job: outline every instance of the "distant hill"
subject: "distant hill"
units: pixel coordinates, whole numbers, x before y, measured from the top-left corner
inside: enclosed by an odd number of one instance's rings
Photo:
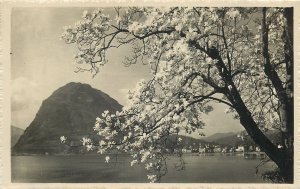
[[[205,138],[202,139],[209,142],[211,142],[224,145],[228,145],[233,146],[243,142],[243,140],[237,136],[240,132],[235,133],[233,132],[230,132],[226,133],[217,133]]]
[[[178,147],[183,148],[190,149],[198,149],[199,145],[202,145],[209,144],[209,142],[207,142],[201,139],[197,139],[189,136],[179,135],[170,135],[166,141],[165,139],[165,148],[170,150],[173,151],[178,149]],[[179,147],[178,145],[179,143]]]
[[[229,145],[231,146],[245,144],[252,144],[254,143],[252,139],[247,135],[245,131],[243,131],[241,132],[233,133],[235,132],[222,133],[217,133],[207,137],[203,138],[201,138],[205,141],[219,144],[224,145]],[[280,143],[280,134],[278,131],[272,130],[268,130],[270,131],[266,132],[266,136],[274,143]],[[237,136],[241,134],[242,133],[245,135],[243,140],[241,137],[239,137]]]
[[[12,147],[16,144],[20,137],[24,132],[24,129],[19,128],[14,126],[11,126],[11,147]]]
[[[210,143],[206,141],[205,141],[202,139],[198,139],[188,136],[179,135],[178,138],[181,138],[181,142],[180,142],[183,146],[187,147],[192,146],[198,144]],[[172,141],[175,141],[176,140],[176,136],[174,135],[170,137],[171,142]]]
[[[231,137],[234,138],[237,136],[237,133],[229,132],[227,133],[216,133],[207,137],[204,137],[203,140],[210,142],[214,142],[223,138]]]
[[[61,153],[71,149],[66,149],[66,147],[60,143],[60,136],[66,136],[75,143],[80,141],[83,136],[95,137],[95,133],[93,129],[96,117],[101,115],[106,110],[113,112],[119,111],[123,108],[118,102],[101,91],[93,88],[89,85],[85,84],[71,82],[53,92],[51,96],[44,100],[34,119],[26,129],[24,133],[16,144],[12,150],[12,154],[44,154]]]

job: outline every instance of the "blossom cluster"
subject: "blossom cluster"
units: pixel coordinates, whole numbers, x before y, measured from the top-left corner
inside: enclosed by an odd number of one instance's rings
[[[92,13],[84,12],[83,19],[71,27],[66,28],[63,38],[67,43],[76,43],[79,49],[79,53],[75,58],[79,64],[85,63],[89,64],[95,69],[107,63],[106,56],[106,51],[126,44],[133,48],[133,56],[126,59],[128,65],[141,61],[146,60],[153,76],[149,81],[141,80],[134,89],[128,92],[129,104],[120,112],[104,112],[96,118],[94,129],[104,139],[99,142],[99,154],[115,149],[131,154],[133,159],[130,165],[144,164],[147,171],[149,171],[148,179],[153,182],[158,182],[167,171],[165,163],[165,156],[173,153],[166,147],[167,142],[173,149],[178,147],[181,140],[179,136],[183,132],[189,134],[200,131],[204,126],[203,116],[213,110],[211,102],[220,102],[228,105],[227,113],[233,113],[235,119],[239,117],[234,107],[235,100],[230,94],[237,91],[253,116],[256,122],[264,127],[274,127],[279,121],[279,116],[274,107],[278,106],[278,97],[264,72],[262,49],[261,25],[255,21],[259,16],[259,8],[209,8],[187,7],[154,8],[132,7],[123,10],[118,9],[114,20],[110,20],[108,15],[99,10]],[[279,34],[283,32],[284,21],[282,9],[278,8],[269,8],[268,13],[270,52],[271,62],[284,81],[284,68],[280,63],[284,53],[282,40]],[[93,149],[93,144],[89,139],[83,138],[82,142],[89,149]],[[224,78],[232,77],[233,83],[228,84]],[[211,54],[214,49],[218,54]],[[220,68],[220,60],[224,66]],[[60,139],[65,142],[65,137]],[[110,162],[108,157],[105,162]],[[175,136],[176,140],[171,139]]]

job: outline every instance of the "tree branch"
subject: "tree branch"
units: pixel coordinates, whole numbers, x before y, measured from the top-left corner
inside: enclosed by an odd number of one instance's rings
[[[194,98],[198,98],[201,97],[201,98],[194,101],[196,104],[196,102],[200,102],[207,99],[213,100],[217,102],[225,104],[233,108],[235,107],[231,104],[231,103],[221,99],[207,95],[197,95],[199,96],[194,96]]]
[[[262,45],[263,49],[264,65],[264,71],[265,73],[272,83],[281,102],[285,103],[286,105],[287,101],[287,98],[284,87],[283,88],[282,82],[273,66],[272,65],[270,59],[269,53],[268,38],[268,29],[269,31],[266,21],[266,9],[264,6],[263,10],[262,29],[262,40],[263,44]]]

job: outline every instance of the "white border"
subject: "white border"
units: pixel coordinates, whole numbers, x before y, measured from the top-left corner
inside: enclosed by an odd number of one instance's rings
[[[104,0],[100,1],[70,0],[61,1],[55,0],[39,0],[41,1],[32,0],[14,1],[0,0],[0,87],[0,168],[1,188],[88,188],[99,188],[103,189],[110,188],[159,188],[178,189],[176,188],[201,189],[220,188],[224,189],[231,188],[245,188],[249,189],[260,188],[268,189],[275,188],[282,188],[286,189],[291,188],[300,189],[300,161],[299,157],[300,153],[300,131],[299,127],[300,123],[300,102],[300,82],[299,78],[300,74],[300,40],[300,1],[266,0],[257,1],[235,0],[229,1],[223,0],[219,1],[215,0],[187,0],[183,1],[167,0],[145,0],[141,1],[129,0]],[[295,64],[294,68],[295,108],[295,141],[294,145],[295,149],[295,177],[294,184],[135,184],[103,184],[99,183],[95,184],[64,184],[58,183],[52,184],[19,184],[11,183],[10,138],[10,123],[11,121],[10,100],[10,20],[11,8],[14,7],[46,7],[90,7],[97,6],[101,7],[116,6],[228,6],[247,6],[258,7],[267,6],[294,7],[294,56]]]

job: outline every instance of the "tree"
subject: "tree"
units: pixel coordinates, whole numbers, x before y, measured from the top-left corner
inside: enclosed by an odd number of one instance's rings
[[[96,119],[95,131],[106,138],[99,142],[99,150],[103,152],[108,150],[117,149],[132,153],[133,158],[132,165],[136,163],[145,163],[146,169],[153,174],[147,175],[152,182],[159,181],[162,175],[166,174],[167,170],[165,162],[166,157],[170,152],[165,147],[168,140],[171,136],[177,136],[174,145],[180,146],[179,133],[184,132],[190,133],[198,131],[204,126],[201,115],[206,114],[213,110],[211,102],[223,103],[228,106],[228,112],[238,119],[248,134],[254,141],[278,167],[278,174],[284,182],[293,182],[293,156],[294,152],[293,141],[294,132],[293,119],[293,8],[219,8],[181,7],[159,8],[129,7],[131,8],[114,8],[116,17],[112,20],[99,9],[92,13],[85,11],[81,20],[72,27],[67,27],[62,37],[68,44],[76,44],[79,50],[76,59],[77,63],[88,67],[78,67],[78,71],[88,70],[95,75],[99,72],[99,68],[107,63],[106,52],[113,48],[127,45],[132,48],[132,54],[124,60],[124,65],[130,65],[140,61],[145,62],[149,65],[153,75],[152,80],[139,82],[134,90],[129,92],[130,104],[120,112],[114,113],[105,112]],[[265,131],[271,129],[277,129],[281,132],[283,148],[279,148],[266,137]],[[177,153],[181,156],[180,147]]]

